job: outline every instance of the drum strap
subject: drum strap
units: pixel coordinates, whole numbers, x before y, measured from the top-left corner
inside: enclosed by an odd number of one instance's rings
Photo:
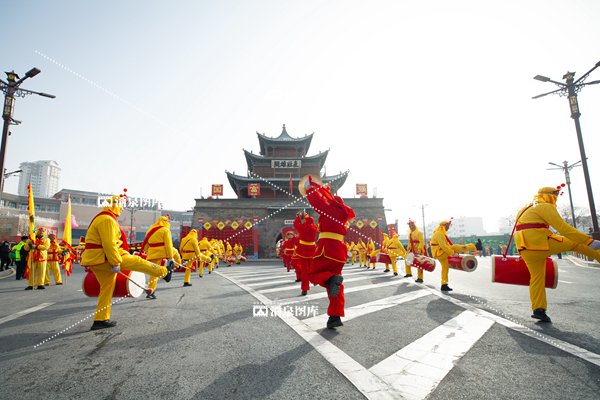
[[[507,245],[503,254],[503,258],[506,258],[506,256],[510,247],[513,236],[515,231],[517,227],[517,224],[520,218],[526,210],[527,210],[533,206],[533,203],[529,205],[524,209],[523,210],[515,220],[515,225],[514,223],[513,229],[509,238]]]

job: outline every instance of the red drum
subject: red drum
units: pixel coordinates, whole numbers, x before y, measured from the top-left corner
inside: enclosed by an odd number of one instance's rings
[[[430,272],[434,271],[436,264],[435,259],[422,255],[412,253],[408,253],[406,256],[405,261],[408,265],[422,269]]]
[[[477,259],[474,256],[466,254],[459,254],[457,255],[448,257],[448,262],[450,268],[468,272],[472,272],[475,271],[478,265]]]
[[[121,272],[129,277],[129,279],[120,274],[117,274],[115,288],[113,292],[113,297],[138,297],[145,291],[131,282],[132,280],[144,288],[146,283],[145,276],[142,272],[132,271],[126,271],[122,270]],[[100,285],[96,277],[93,272],[88,271],[83,281],[82,287],[84,294],[90,297],[98,297],[100,290]]]
[[[520,256],[507,256],[497,255],[492,257],[492,282],[510,284],[529,286],[530,282],[530,274],[525,262]],[[558,279],[558,267],[555,261],[548,257],[546,260],[545,287],[553,289],[557,287]]]
[[[384,253],[378,253],[376,257],[376,261],[380,263],[389,264],[391,264],[392,263],[390,258],[388,254]]]

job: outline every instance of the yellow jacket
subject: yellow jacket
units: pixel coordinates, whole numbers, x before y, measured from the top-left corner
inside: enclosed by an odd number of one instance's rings
[[[356,245],[357,250],[362,254],[366,253],[367,247],[363,241],[361,240],[359,240],[359,241]]]
[[[201,252],[208,256],[212,255],[212,247],[210,243],[207,238],[208,237],[204,237],[199,241],[198,246]]]
[[[388,235],[384,233],[381,247],[382,252],[386,252],[387,250],[388,245],[390,241],[389,237]]]
[[[147,260],[155,260],[165,258],[169,259],[173,258],[173,244],[170,229],[170,224],[166,217],[160,216],[156,223],[152,225],[146,234],[156,228],[160,228],[151,235],[143,249],[140,249],[147,254]]]
[[[97,215],[93,220],[88,228],[85,238],[86,248],[83,253],[81,261],[81,266],[92,266],[99,265],[106,262],[113,266],[121,265],[122,259],[121,255],[129,253],[121,248],[122,244],[120,229],[116,219],[116,216],[113,212],[112,215],[106,214]],[[93,248],[97,246],[101,246],[98,248]],[[101,212],[106,212],[106,209]]]
[[[443,225],[439,225],[434,231],[431,241],[432,256],[436,258],[443,256],[452,256],[455,252],[454,250],[448,241],[445,228]]]
[[[584,234],[565,222],[559,214],[554,204],[542,202],[536,202],[530,208],[525,207],[521,209],[517,215],[521,215],[516,223],[517,227],[514,235],[515,243],[518,250],[549,250],[548,240],[551,239],[562,242],[563,238],[553,233],[549,228],[543,227],[527,228],[525,225],[535,224],[552,226],[556,231],[573,241],[580,244],[587,244],[591,243],[592,239],[589,235]],[[518,231],[519,226],[526,228]]]
[[[425,252],[424,237],[423,233],[418,230],[416,227],[414,231],[409,230],[408,238],[409,240],[408,251],[413,252],[419,254],[424,254]]]
[[[192,229],[181,242],[180,249],[183,261],[186,261],[195,258],[200,258],[200,250],[198,245],[197,232],[195,229]]]
[[[37,246],[35,250],[32,251],[33,256],[35,261],[47,261],[47,251],[50,246],[50,240],[46,237],[42,237],[40,238],[36,237],[33,242],[29,241],[29,240],[25,243],[23,247],[24,247],[26,251],[31,251],[31,245],[34,244]]]
[[[387,247],[387,252],[390,257],[395,257],[402,256],[402,257],[406,255],[406,251],[404,247],[400,241],[397,235],[394,235],[389,241]]]

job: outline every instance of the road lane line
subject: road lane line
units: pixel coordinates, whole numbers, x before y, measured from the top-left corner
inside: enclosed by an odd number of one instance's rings
[[[405,303],[422,297],[432,295],[428,290],[416,290],[406,293],[384,298],[345,309],[345,313],[344,322],[348,321],[355,318]],[[303,323],[315,330],[321,329],[323,326],[323,315],[320,315],[301,320]]]
[[[577,346],[553,337],[547,336],[537,331],[515,322],[461,301],[431,288],[427,287],[434,295],[449,301],[461,307],[474,312],[479,315],[484,316],[503,326],[545,343],[596,365],[600,367],[600,355]],[[501,314],[502,312],[495,310]]]
[[[277,280],[267,280],[270,278],[256,278],[263,282],[255,282],[255,279],[240,279],[241,282],[249,286],[253,287],[262,286],[266,286],[270,284],[289,283],[295,283],[295,275],[287,279]],[[360,271],[357,273],[345,273],[343,277],[354,276],[365,276],[369,273],[361,273]]]
[[[39,305],[34,307],[32,307],[27,309],[7,316],[0,319],[0,324],[7,322],[36,311],[40,310],[49,306],[56,303],[43,303]]]
[[[381,400],[404,399],[401,395],[375,375],[333,344],[295,317],[281,312],[277,312],[278,305],[274,305],[270,299],[251,288],[225,275],[216,272],[250,294],[258,300],[267,306],[274,312],[276,312],[279,318],[291,328],[325,358],[328,362],[348,379],[367,399],[374,400]]]
[[[454,366],[457,360],[464,356],[491,327],[494,321],[467,310],[421,337],[372,367],[369,370],[400,392],[407,399],[415,400],[424,398],[431,393]]]
[[[299,282],[294,285],[286,286],[282,287],[266,289],[259,290],[259,292],[264,294],[282,291],[286,291],[295,289],[299,289],[300,287]],[[365,276],[358,277],[356,278],[344,279],[343,283],[346,284],[346,283],[371,279],[383,278],[383,276],[378,277],[370,276],[372,275],[367,275]],[[401,280],[397,278],[393,280]]]

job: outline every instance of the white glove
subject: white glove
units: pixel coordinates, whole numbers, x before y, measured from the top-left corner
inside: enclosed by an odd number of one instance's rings
[[[589,245],[590,248],[594,250],[599,250],[600,248],[600,241],[598,240],[593,240]]]
[[[111,270],[113,273],[117,273],[120,272],[120,267],[118,264],[117,266],[113,266],[112,265]]]

